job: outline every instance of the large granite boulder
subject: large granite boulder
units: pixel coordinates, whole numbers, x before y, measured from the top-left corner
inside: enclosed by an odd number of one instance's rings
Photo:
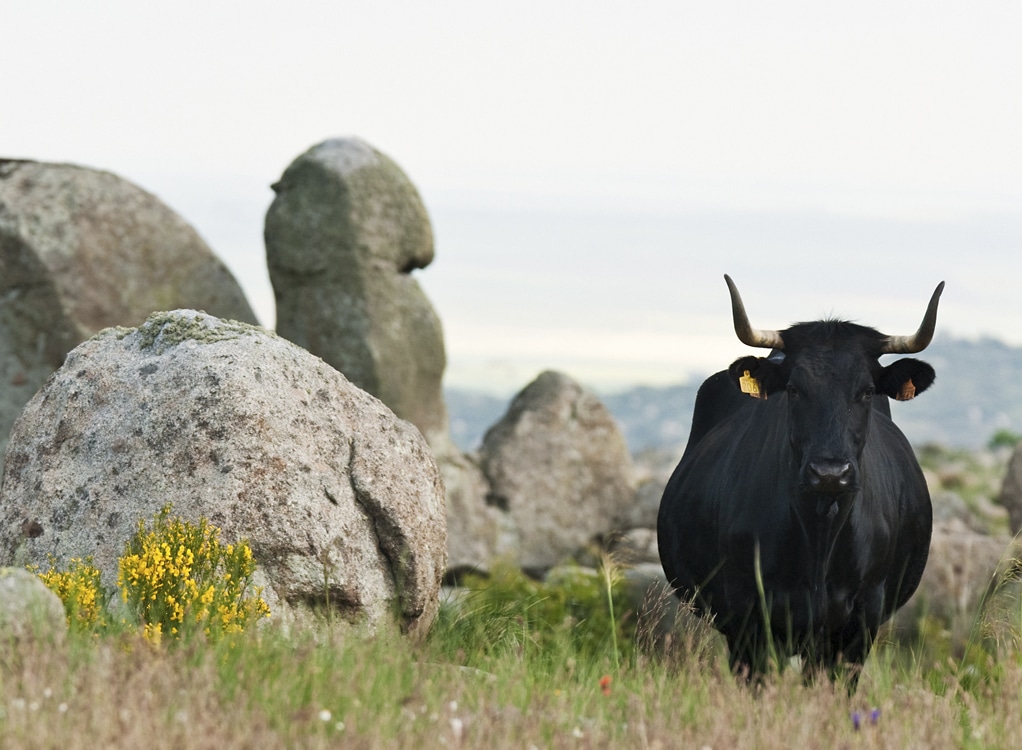
[[[202,309],[214,315],[255,323],[255,317],[236,281],[196,232],[156,197],[110,173],[72,165],[0,160],[0,459],[13,420],[71,348],[103,328],[116,325],[140,325],[152,311],[185,307]]]
[[[446,558],[444,489],[434,460],[420,433],[315,356],[262,329],[189,311],[153,314],[139,329],[107,329],[79,346],[26,407],[12,430],[0,496],[0,562],[46,566],[51,555],[59,564],[91,554],[108,588],[115,585],[117,559],[141,519],[151,519],[169,502],[175,515],[194,520],[202,515],[221,528],[227,542],[244,537],[251,543],[266,601],[278,618],[328,604],[349,620],[375,625],[396,617],[406,631],[421,633],[435,615]]]
[[[632,460],[622,434],[610,413],[596,397],[565,374],[547,370],[516,396],[504,417],[487,432],[480,453],[480,465],[490,485],[487,503],[510,515],[516,540],[510,546],[520,568],[539,574],[590,543],[624,528],[636,495]]]
[[[440,386],[446,363],[441,322],[411,272],[429,264],[433,258],[433,237],[429,219],[418,192],[397,164],[361,139],[328,139],[297,158],[273,186],[276,196],[265,218],[266,255],[277,304],[277,333],[317,355],[420,429],[432,446],[447,441],[447,417]]]

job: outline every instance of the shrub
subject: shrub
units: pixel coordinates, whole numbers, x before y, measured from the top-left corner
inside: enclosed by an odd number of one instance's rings
[[[995,432],[988,442],[988,448],[995,449],[1003,447],[1008,448],[1014,448],[1022,439],[1022,435],[1006,429],[1002,429]]]
[[[560,571],[554,580],[536,581],[512,566],[502,565],[495,568],[489,576],[468,575],[462,582],[464,593],[458,602],[443,606],[431,632],[431,640],[437,648],[469,666],[483,667],[489,661],[509,653],[546,658],[567,658],[581,660],[598,660],[603,668],[617,667],[623,655],[626,660],[632,658],[636,622],[620,580],[611,573],[569,567]]]
[[[39,572],[37,566],[29,566],[29,570],[37,574],[46,586],[58,596],[63,603],[67,617],[69,628],[79,631],[97,631],[107,626],[109,622],[106,606],[109,597],[102,586],[100,571],[92,564],[92,557],[84,558],[73,558],[66,572],[57,570],[51,561],[51,569],[44,573]]]
[[[215,639],[225,634],[241,632],[247,625],[269,615],[269,609],[257,588],[249,596],[248,591],[255,568],[251,549],[245,541],[225,545],[220,542],[220,530],[202,518],[195,524],[171,517],[169,504],[160,511],[149,530],[141,520],[137,533],[127,544],[119,563],[118,585],[123,600],[141,624],[148,639],[157,642],[165,635],[175,637],[198,630]]]

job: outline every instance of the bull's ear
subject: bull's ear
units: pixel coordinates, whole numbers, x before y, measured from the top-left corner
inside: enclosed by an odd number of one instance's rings
[[[912,358],[904,358],[896,361],[881,370],[877,383],[877,392],[898,400],[910,400],[931,386],[935,380],[935,371],[928,363]]]
[[[778,364],[768,359],[751,356],[746,356],[735,361],[729,368],[729,376],[742,392],[752,397],[764,399],[784,387],[784,383],[780,375],[780,368]]]

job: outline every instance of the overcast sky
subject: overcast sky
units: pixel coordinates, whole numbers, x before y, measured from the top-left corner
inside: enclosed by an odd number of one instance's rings
[[[1022,4],[1015,2],[512,2],[177,2],[171,3],[35,1],[3,5],[0,53],[0,156],[70,162],[110,170],[157,194],[192,223],[232,268],[264,323],[272,326],[274,313],[262,246],[262,219],[273,195],[268,187],[297,155],[330,136],[360,135],[396,160],[417,185],[433,217],[438,261],[419,276],[443,320],[454,381],[517,379],[548,362],[591,380],[664,379],[734,350],[722,273],[731,272],[765,326],[836,312],[883,327],[913,328],[936,281],[948,280],[941,322],[957,335],[994,334],[1022,344],[1022,259]]]

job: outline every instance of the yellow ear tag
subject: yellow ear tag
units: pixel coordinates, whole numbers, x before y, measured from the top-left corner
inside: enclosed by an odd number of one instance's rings
[[[910,378],[903,384],[899,393],[896,397],[896,400],[903,401],[911,400],[916,394],[916,387]]]
[[[749,370],[745,370],[743,376],[739,379],[739,383],[741,391],[755,398],[765,398],[765,395],[761,393],[759,384],[756,378],[751,375]]]

